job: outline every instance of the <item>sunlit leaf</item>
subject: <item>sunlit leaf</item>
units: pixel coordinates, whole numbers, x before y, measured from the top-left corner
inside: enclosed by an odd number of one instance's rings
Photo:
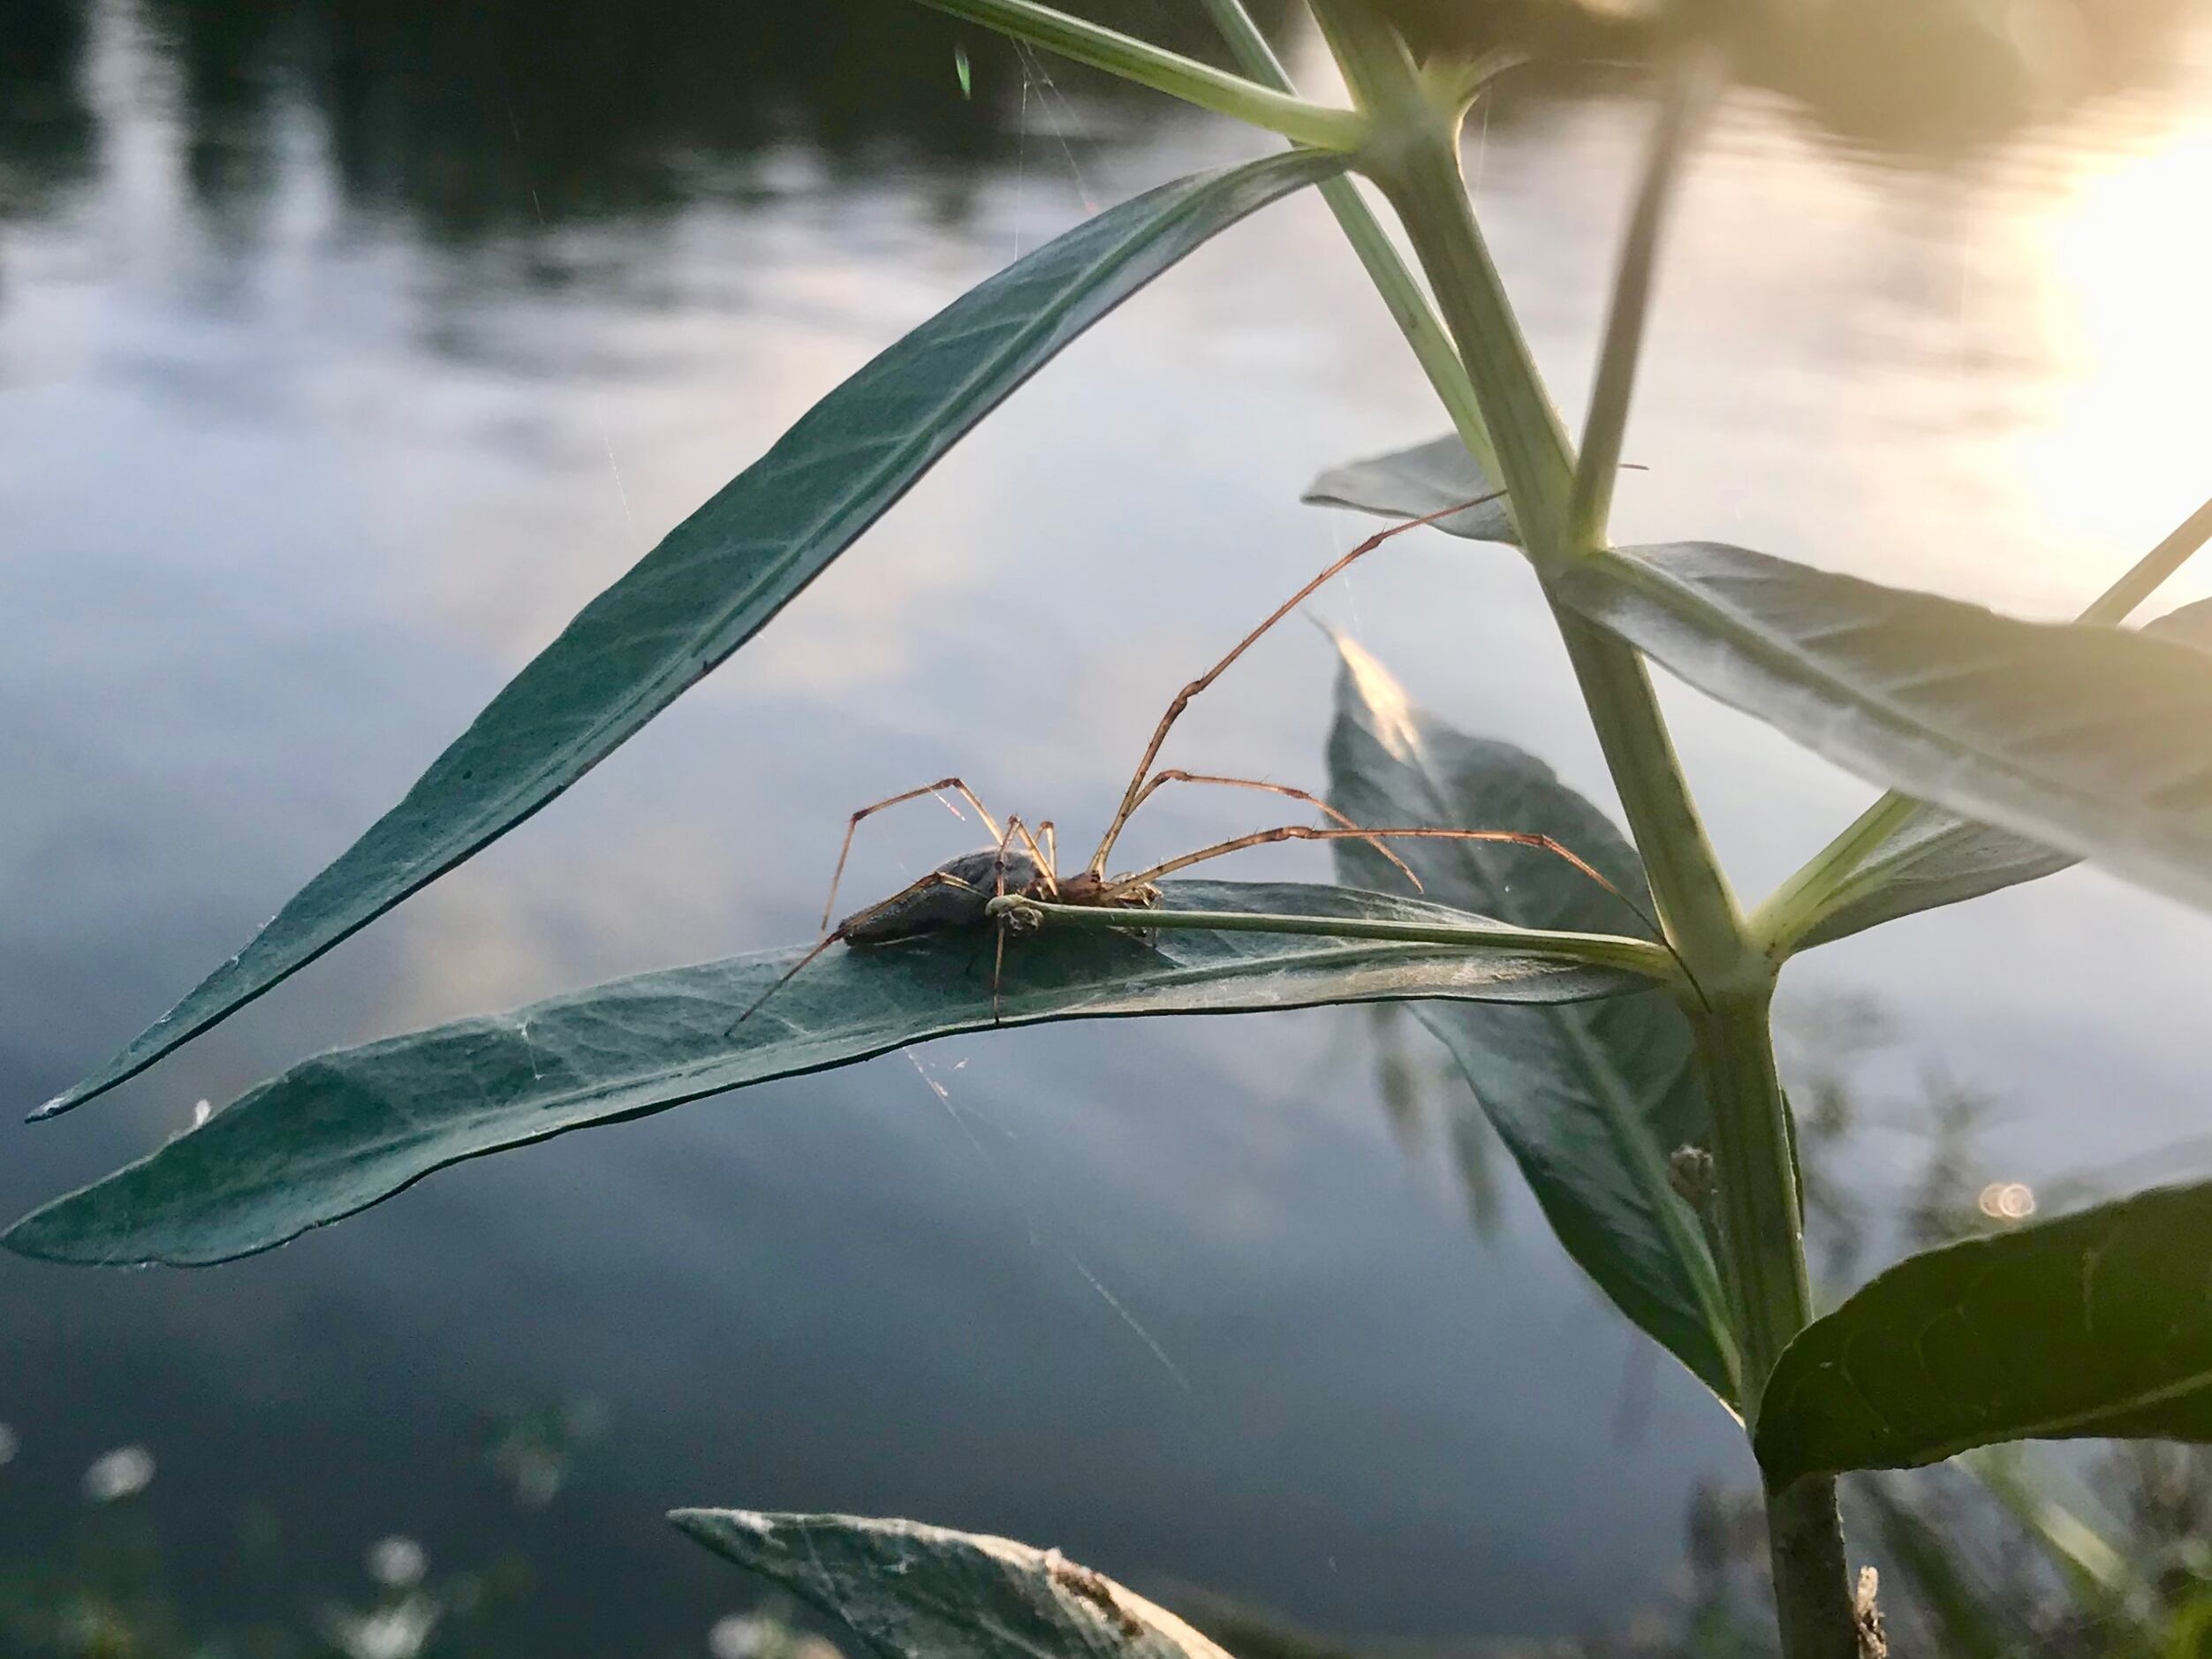
[[[1667,1183],[1667,1155],[1684,1144],[1709,1145],[1709,1110],[1695,1076],[1688,1022],[1665,994],[1646,992],[1584,1007],[1490,1011],[1424,1002],[1414,1011],[1452,1053],[1569,1254],[1624,1311],[1725,1399],[1736,1398],[1722,1292],[1698,1218]],[[1643,874],[1633,850],[1602,812],[1561,783],[1543,762],[1509,745],[1467,737],[1416,708],[1378,662],[1353,642],[1338,640],[1344,659],[1329,753],[1331,801],[1356,821],[1510,830],[1549,835],[1572,849],[1624,891],[1648,905]],[[1397,843],[1432,897],[1526,926],[1650,935],[1644,919],[1567,863],[1529,848],[1471,842]],[[1339,841],[1337,854],[1346,878],[1379,885],[1390,873],[1370,847]]]
[[[680,1510],[670,1516],[675,1526],[719,1556],[776,1582],[840,1623],[881,1659],[1229,1659],[1223,1650],[1176,1616],[1055,1550],[898,1519],[717,1510]]]
[[[1254,1012],[1332,1003],[1443,996],[1541,1002],[1606,996],[1648,981],[1507,950],[1268,934],[1163,929],[1145,935],[1070,928],[1010,941],[995,1019],[991,931],[980,927],[886,946],[831,950],[733,1028],[733,1021],[804,953],[788,951],[652,973],[561,996],[511,1014],[473,1019],[313,1058],[268,1082],[148,1158],[20,1221],[4,1241],[20,1254],[83,1262],[201,1264],[253,1254],[352,1214],[455,1162],[763,1080],[843,1065],[936,1036],[1061,1019],[1146,1014]],[[1165,906],[1452,925],[1481,920],[1434,904],[1306,884],[1170,883]]]
[[[2079,860],[2009,831],[1968,822],[1940,807],[1920,804],[1907,820],[1873,850],[1818,919],[1796,943],[1803,949],[1840,939],[1900,916],[1962,901],[2057,873]],[[2148,625],[2143,632],[2205,648],[2212,648],[2212,600],[2187,605]]]
[[[1779,1360],[1757,1411],[1755,1448],[1770,1481],[1780,1485],[1807,1473],[1926,1465],[1979,1446],[2018,1440],[2100,1436],[2212,1440],[2212,1184],[2153,1191],[2056,1220],[1933,1250],[1899,1262],[1796,1337]]]
[[[1958,602],[1835,575],[1724,544],[1687,543],[1595,554],[1557,576],[1555,595],[1709,694],[1769,723],[1839,765],[1966,817],[2008,829],[2200,906],[2212,900],[2212,664],[2199,648],[2155,636],[2096,626],[2029,624]]]
[[[1324,472],[1311,483],[1300,499],[1310,504],[1343,507],[1393,519],[1420,518],[1493,493],[1497,488],[1454,434],[1408,449],[1348,464]],[[1510,508],[1502,496],[1436,521],[1436,528],[1469,539],[1516,544],[1519,539]]]
[[[1343,170],[1345,158],[1294,152],[1165,185],[1086,222],[979,286],[911,332],[816,405],[761,458],[675,529],[516,676],[389,813],[289,901],[251,943],[117,1054],[41,1110],[64,1110],[118,1084],[269,989],[549,802],[751,637],[1002,400],[1085,330],[1183,256],[1261,206]]]

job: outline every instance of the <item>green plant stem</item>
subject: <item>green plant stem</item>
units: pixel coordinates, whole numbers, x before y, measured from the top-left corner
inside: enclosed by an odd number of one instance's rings
[[[1839,1516],[1837,1483],[1830,1476],[1806,1478],[1782,1490],[1765,1495],[1770,1564],[1784,1659],[1866,1659],[1860,1648],[1847,1583],[1847,1566]]]
[[[1495,449],[1475,392],[1457,350],[1418,281],[1352,179],[1340,178],[1322,183],[1320,192],[1452,421],[1458,436],[1489,477],[1500,477]],[[1253,80],[1291,95],[1296,89],[1289,73],[1240,0],[1201,0],[1231,55]]]
[[[1701,1071],[1714,1117],[1715,1199],[1731,1266],[1746,1386],[1746,1418],[1755,1421],[1760,1390],[1787,1343],[1811,1318],[1810,1290],[1802,1243],[1802,1215],[1795,1148],[1771,1049],[1770,988],[1723,995],[1692,1017]],[[1818,1476],[1766,1495],[1772,1577],[1784,1659],[1858,1659],[1835,1481]]]
[[[1052,50],[1069,58],[1314,148],[1346,153],[1360,148],[1367,138],[1367,123],[1356,112],[1313,103],[1030,0],[922,0],[935,9]]]
[[[1258,932],[1497,949],[1522,955],[1627,972],[1667,986],[1683,988],[1682,973],[1665,947],[1627,936],[1524,928],[1508,925],[1430,924],[1261,913],[1125,909],[1058,905],[1019,896],[992,898],[986,910],[993,917],[1023,915],[1049,925],[1142,931],[1170,929]]]
[[[1749,1406],[1785,1344],[1811,1317],[1792,1133],[1774,1064],[1769,1021],[1772,971],[1748,938],[1688,792],[1642,658],[1616,638],[1555,606],[1562,634],[1667,928],[1698,988],[1690,1015],[1714,1115],[1716,1175]],[[1428,110],[1405,47],[1359,0],[1315,0],[1315,10],[1375,134],[1364,162],[1399,213],[1479,397],[1529,551],[1541,576],[1560,569],[1580,551],[1572,530],[1573,458],[1474,220],[1459,168],[1458,114]],[[1853,1659],[1856,1640],[1832,1482],[1809,1481],[1769,1496],[1768,1525],[1784,1659]],[[1670,177],[1659,169],[1646,176],[1647,195],[1663,195]],[[1633,350],[1633,338],[1619,338],[1613,350]]]
[[[1403,221],[1470,381],[1493,443],[1497,474],[1508,489],[1525,546],[1541,569],[1564,555],[1567,508],[1572,476],[1572,450],[1473,217],[1459,166],[1459,112],[1431,107],[1402,44],[1352,0],[1324,0],[1315,8],[1344,58],[1345,73],[1376,129],[1367,167]]]
[[[1795,1155],[1786,1116],[1769,1108],[1781,1095],[1769,1036],[1769,992],[1762,989],[1714,996],[1708,1008],[1693,1014],[1701,1076],[1716,1119],[1715,1175],[1723,1234],[1731,1242],[1751,1405],[1789,1339],[1810,1319],[1809,1280],[1800,1246],[1802,1227]],[[1761,1240],[1776,1247],[1746,1249],[1745,1243]]]
[[[1598,547],[1605,538],[1666,217],[1689,150],[1719,83],[1720,57],[1716,50],[1697,46],[1668,80],[1624,244],[1573,483],[1569,516],[1569,535],[1577,551]]]
[[[1568,557],[1567,511],[1574,472],[1569,446],[1479,230],[1460,175],[1455,119],[1431,125],[1425,144],[1398,144],[1393,170],[1382,182],[1404,220],[1482,405],[1525,539],[1540,572]],[[1734,905],[1686,786],[1644,663],[1632,649],[1560,607],[1554,607],[1569,655],[1648,873],[1663,921],[1697,981],[1723,983],[1764,969],[1749,958]],[[1390,99],[1390,114],[1375,111],[1379,131],[1404,132],[1405,102],[1420,95],[1410,64],[1369,43],[1365,80],[1384,82],[1372,95]],[[1336,14],[1337,4],[1320,8],[1325,20]]]
[[[1914,798],[1892,791],[1883,795],[1781,884],[1758,908],[1749,921],[1749,931],[1769,958],[1778,963],[1833,907],[1864,860],[1908,822],[1922,805]],[[2212,500],[2208,500],[2082,611],[2076,620],[2079,625],[2116,625],[2121,623],[2212,537]]]

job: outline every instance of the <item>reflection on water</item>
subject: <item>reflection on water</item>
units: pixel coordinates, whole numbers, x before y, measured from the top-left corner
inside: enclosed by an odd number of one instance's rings
[[[117,1446],[143,1446],[160,1471],[143,1496],[205,1606],[352,1595],[367,1541],[402,1533],[459,1565],[513,1548],[538,1562],[531,1652],[692,1652],[746,1595],[664,1533],[660,1509],[693,1500],[905,1512],[1034,1538],[1134,1579],[1201,1581],[1328,1629],[1440,1634],[1577,1628],[1624,1613],[1664,1578],[1692,1481],[1744,1471],[1730,1427],[1671,1371],[1651,1382],[1481,1143],[1461,1148],[1496,1239],[1480,1246],[1434,1137],[1391,1138],[1436,1079],[1425,1050],[1377,1053],[1365,1015],[1020,1033],[792,1082],[450,1172],[340,1230],[214,1274],[91,1275],[0,1262],[0,1413],[20,1443],[0,1477],[0,1558],[34,1554],[75,1520],[83,1470]],[[373,815],[563,620],[845,373],[974,280],[1103,201],[1252,147],[1235,133],[992,47],[897,0],[639,6],[12,0],[0,34],[0,1102],[44,1098],[218,959]],[[953,770],[1026,814],[1100,822],[1165,697],[1358,531],[1292,504],[1319,465],[1433,432],[1416,377],[1314,203],[1264,213],[1056,364],[744,654],[540,820],[115,1101],[8,1143],[0,1201],[11,1213],[144,1149],[303,1052],[647,966],[804,936],[851,807]],[[1689,189],[1621,496],[1627,534],[1717,534],[1817,562],[2064,615],[2202,497],[2212,327],[2197,299],[2212,72],[2202,13],[2141,7],[2064,121],[1904,167],[1754,87],[1734,98]],[[2172,1140],[2194,1114],[2200,920],[2083,873],[1821,952],[1792,981],[1802,996],[1871,990],[1898,1011],[1900,1065],[1932,1057],[2008,1101],[2004,1172],[2035,1186],[2081,1161],[2085,1102],[2112,1158]],[[1602,775],[1534,595],[1507,561],[1409,537],[1320,602],[1453,723],[1531,746],[1602,799]],[[1472,127],[1470,170],[1542,356],[1576,404],[1640,113],[1617,84],[1532,80]],[[1865,791],[1732,716],[1676,698],[1683,743],[1747,890],[1779,875],[1863,800]],[[1192,713],[1175,762],[1314,782],[1330,680],[1319,636],[1281,630]],[[852,890],[890,887],[960,846],[935,810],[870,826]],[[1142,852],[1249,828],[1232,803],[1163,800]],[[1132,0],[1114,15],[1154,34],[1182,7]],[[554,1434],[580,1400],[605,1404],[577,1445]]]

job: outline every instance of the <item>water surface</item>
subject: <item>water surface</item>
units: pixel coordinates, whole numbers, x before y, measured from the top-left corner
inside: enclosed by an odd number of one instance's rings
[[[697,1502],[902,1513],[1049,1542],[1140,1584],[1203,1582],[1340,1632],[1448,1637],[1612,1624],[1664,1590],[1691,1484],[1750,1474],[1733,1426],[1603,1310],[1509,1182],[1486,1241],[1436,1135],[1393,1136],[1364,1015],[1079,1026],[945,1043],[450,1170],[346,1226],[221,1271],[98,1274],[0,1261],[0,1412],[22,1449],[0,1475],[0,1554],[43,1549],[75,1522],[78,1472],[110,1445],[145,1444],[174,1572],[208,1616],[357,1587],[361,1545],[400,1530],[456,1567],[511,1549],[536,1563],[530,1651],[688,1653],[751,1589],[664,1531],[662,1509]],[[167,1004],[374,817],[562,622],[844,375],[972,283],[1099,207],[1191,167],[1259,152],[1239,134],[974,42],[974,96],[961,98],[947,27],[889,4],[774,6],[496,8],[38,1],[0,25],[0,1101],[43,1099]],[[638,969],[804,937],[851,808],[948,771],[1025,815],[1099,823],[1166,697],[1364,526],[1295,503],[1318,466],[1436,431],[1418,378],[1317,201],[1293,201],[1196,256],[1053,366],[741,655],[543,815],[219,1031],[96,1108],[9,1140],[0,1193],[11,1213],[140,1153],[302,1054]],[[1691,181],[1632,435],[1623,536],[1709,535],[2041,616],[2068,615],[2202,497],[2212,453],[2203,198],[2212,187],[2212,33],[2184,11],[2051,121],[1981,148],[1907,155],[1832,133],[1774,93],[1739,93]],[[1898,1026],[1886,1076],[1941,1070],[2001,1101],[1991,1154],[2029,1179],[2199,1133],[2202,920],[2087,872],[1821,951],[1791,973],[1800,1006],[1873,996]],[[1610,797],[1531,582],[1507,554],[1409,537],[1316,602],[1448,718],[1538,749],[1599,799]],[[1577,410],[1641,116],[1626,76],[1587,74],[1505,97],[1469,130],[1478,201],[1562,401]],[[1746,896],[1780,878],[1869,793],[1751,723],[1670,691],[1683,748]],[[1193,711],[1170,760],[1314,784],[1329,712],[1326,641],[1285,627]],[[607,1420],[552,1504],[520,1506],[484,1452],[511,1416],[582,1399]],[[927,802],[868,828],[850,890],[887,890],[966,843]],[[1248,828],[1247,803],[1193,797],[1150,808],[1132,854]],[[1877,1184],[1914,1163],[1911,1125],[1884,1118],[1862,1155]],[[274,1516],[276,1566],[241,1565],[240,1519]],[[1245,867],[1320,875],[1319,854],[1289,849]]]

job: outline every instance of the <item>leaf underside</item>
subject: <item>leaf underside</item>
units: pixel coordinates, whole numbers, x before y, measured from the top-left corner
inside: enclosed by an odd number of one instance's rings
[[[1261,206],[1343,170],[1345,158],[1296,151],[1167,184],[1092,218],[989,279],[914,330],[819,402],[759,460],[709,500],[588,606],[496,696],[390,812],[296,895],[246,947],[117,1054],[40,1110],[50,1117],[110,1088],[234,1011],[550,802],[759,630],[989,413],[1074,338],[1177,261]]]
[[[1402,451],[1355,461],[1325,471],[1309,485],[1300,499],[1307,504],[1341,507],[1394,519],[1420,518],[1492,493],[1496,487],[1455,433]],[[1519,537],[1509,504],[1502,496],[1436,521],[1436,528],[1467,539],[1518,545]]]
[[[911,1521],[843,1516],[694,1509],[677,1511],[669,1518],[678,1528],[717,1555],[775,1581],[820,1611],[839,1621],[881,1659],[1226,1659],[1222,1649],[1166,1610],[1058,1554],[1001,1538],[951,1531]]]
[[[1682,543],[1596,553],[1557,574],[1554,595],[1649,655],[1693,686],[1770,724],[1842,767],[1974,821],[1996,825],[2199,906],[2212,906],[2212,670],[2204,652],[2170,639],[2103,627],[2025,623],[1966,603],[1840,576],[1721,543]]]
[[[1240,932],[1056,930],[1010,941],[995,1011],[992,930],[981,926],[884,946],[829,951],[740,1024],[732,1022],[805,953],[792,950],[648,973],[561,996],[507,1015],[472,1019],[315,1057],[253,1089],[208,1123],[136,1164],[42,1208],[13,1227],[4,1241],[19,1254],[79,1262],[208,1264],[261,1251],[372,1205],[442,1166],[595,1124],[639,1116],[739,1086],[839,1066],[938,1036],[1069,1019],[1262,1011],[1334,1003],[1462,996],[1540,1002],[1609,996],[1648,982],[1632,975],[1496,949]],[[1165,906],[1434,924],[1485,920],[1430,903],[1314,884],[1170,883]]]
[[[1681,1144],[1709,1145],[1709,1108],[1695,1074],[1688,1022],[1664,993],[1641,992],[1586,1006],[1491,1010],[1424,1002],[1414,1011],[1452,1054],[1570,1255],[1624,1312],[1728,1402],[1737,1398],[1717,1273],[1695,1216],[1666,1183],[1665,1158]],[[1635,852],[1605,815],[1525,751],[1464,735],[1413,705],[1385,670],[1358,645],[1339,639],[1343,660],[1329,754],[1330,800],[1357,822],[1429,823],[1546,833],[1575,851],[1641,905],[1649,902]],[[1651,936],[1648,922],[1565,862],[1533,849],[1484,843],[1415,842],[1398,845],[1433,897],[1528,926]],[[1388,869],[1367,845],[1337,842],[1339,869],[1350,881],[1381,881]]]
[[[2079,861],[2073,856],[2004,830],[1968,822],[1944,809],[1921,803],[1905,822],[1869,852],[1819,919],[1795,943],[1801,949],[1832,942],[1907,914],[1953,904],[2061,872]],[[2144,633],[2204,648],[2212,648],[2212,600],[2188,604],[2147,625]]]
[[[2104,1436],[2212,1441],[2212,1184],[2155,1190],[2052,1221],[1928,1252],[1892,1267],[1796,1337],[1776,1364],[1757,1417],[1755,1447],[1769,1482],[1777,1487],[1807,1473],[1926,1465],[1978,1446],[2017,1440]]]

